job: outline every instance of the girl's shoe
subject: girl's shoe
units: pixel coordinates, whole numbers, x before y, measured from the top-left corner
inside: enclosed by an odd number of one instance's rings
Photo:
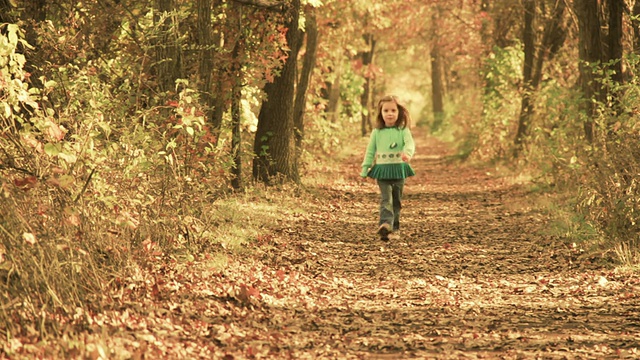
[[[395,241],[400,240],[400,235],[399,230],[397,230],[388,235],[389,240],[391,240]]]
[[[384,241],[388,241],[389,239],[389,234],[392,232],[390,227],[389,224],[384,223],[382,224],[381,224],[377,232],[380,236],[380,239]]]

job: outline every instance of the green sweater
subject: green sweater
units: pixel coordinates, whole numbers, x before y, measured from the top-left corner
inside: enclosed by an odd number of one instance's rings
[[[371,134],[362,165],[362,169],[361,176],[379,179],[403,179],[416,174],[410,165],[402,160],[401,155],[403,153],[412,158],[415,152],[415,144],[410,129],[406,128],[390,127],[380,129],[374,129]]]

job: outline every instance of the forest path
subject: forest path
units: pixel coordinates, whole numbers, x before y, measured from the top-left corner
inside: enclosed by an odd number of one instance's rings
[[[569,359],[640,358],[640,275],[608,269],[581,253],[579,246],[570,246],[551,234],[548,217],[531,205],[525,188],[488,174],[486,169],[448,162],[449,149],[416,129],[417,154],[412,163],[418,175],[407,180],[401,224],[402,239],[383,243],[375,236],[379,196],[374,181],[359,179],[361,153],[325,168],[318,178],[329,179],[298,193],[283,195],[276,191],[262,193],[266,198],[244,200],[252,211],[268,211],[278,218],[243,248],[229,250],[218,243],[214,253],[201,252],[187,260],[173,256],[164,261],[151,247],[148,264],[127,283],[104,295],[100,310],[62,322],[60,327],[79,322],[72,332],[81,340],[60,341],[58,351],[65,356],[38,356],[25,358],[199,359]],[[364,138],[350,145],[363,150],[367,142]],[[225,257],[225,266],[216,266],[215,258]]]
[[[329,177],[339,180],[322,188],[331,201],[319,202],[312,216],[289,222],[282,231],[288,240],[287,248],[295,251],[285,251],[263,258],[270,265],[288,270],[297,269],[310,284],[298,309],[270,309],[269,313],[285,320],[279,326],[288,333],[293,357],[348,358],[378,359],[427,358],[449,359],[500,358],[588,359],[640,357],[640,282],[637,276],[602,268],[580,257],[580,249],[566,244],[548,233],[548,217],[529,206],[525,189],[487,174],[487,170],[447,162],[448,148],[418,131],[415,135],[418,149],[412,164],[418,174],[406,182],[401,223],[402,239],[385,243],[376,237],[378,190],[372,179],[364,182],[357,177],[361,160],[359,154],[352,157]]]

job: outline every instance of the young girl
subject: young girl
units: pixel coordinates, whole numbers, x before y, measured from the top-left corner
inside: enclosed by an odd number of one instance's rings
[[[380,189],[381,197],[379,215],[379,227],[377,232],[383,241],[388,241],[391,233],[399,231],[401,203],[405,178],[416,174],[408,163],[415,153],[415,146],[409,126],[411,118],[407,108],[400,104],[395,96],[384,96],[378,103],[378,112],[375,128],[371,134],[362,165],[361,177],[375,178]]]

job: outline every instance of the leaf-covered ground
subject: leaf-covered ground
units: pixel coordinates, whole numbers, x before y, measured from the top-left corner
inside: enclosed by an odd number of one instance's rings
[[[567,244],[551,234],[547,216],[530,205],[525,188],[488,174],[487,170],[446,162],[447,148],[434,141],[418,141],[418,154],[412,162],[419,175],[407,181],[400,240],[383,243],[375,237],[378,195],[375,182],[358,179],[360,156],[349,157],[341,167],[325,169],[331,181],[309,191],[314,194],[303,205],[304,211],[282,210],[282,217],[242,253],[229,252],[229,265],[222,271],[214,269],[208,255],[189,262],[155,262],[115,293],[105,295],[104,311],[89,314],[80,311],[60,327],[68,326],[67,336],[49,344],[35,344],[15,339],[5,346],[5,353],[30,354],[45,358],[64,354],[67,358],[164,359],[476,359],[588,359],[640,357],[640,276],[614,270],[584,256],[579,246]]]

